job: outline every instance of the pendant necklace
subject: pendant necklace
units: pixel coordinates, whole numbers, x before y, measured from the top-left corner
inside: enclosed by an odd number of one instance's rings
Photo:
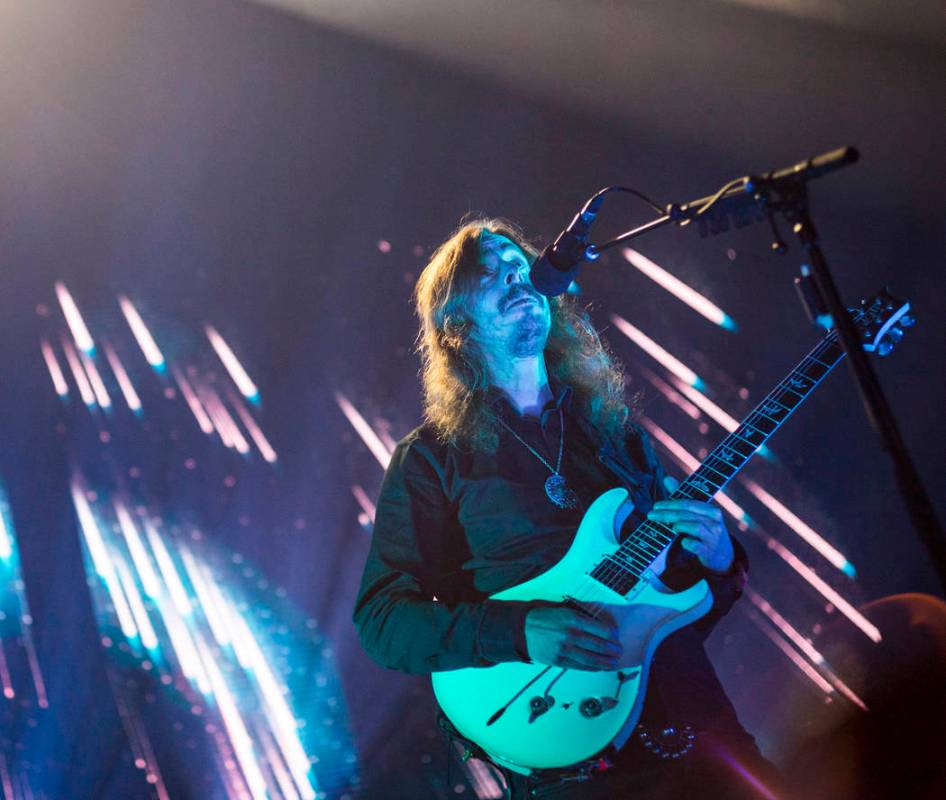
[[[544,457],[526,442],[503,420],[497,416],[499,422],[553,473],[545,482],[545,490],[548,497],[556,506],[566,509],[576,508],[579,503],[577,493],[566,485],[565,479],[559,472],[563,456],[564,442],[564,416],[560,405],[559,409],[561,437],[557,463],[554,468]]]

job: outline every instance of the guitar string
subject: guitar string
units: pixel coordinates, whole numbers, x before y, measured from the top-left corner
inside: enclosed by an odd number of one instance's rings
[[[774,395],[781,389],[786,381],[796,377],[802,377],[811,384],[798,401],[789,411],[789,415],[810,394],[817,385],[839,362],[843,356],[843,350],[829,363],[822,362],[817,356],[824,356],[827,350],[837,344],[838,335],[836,331],[831,331],[799,363],[750,413],[742,424],[717,446],[710,455],[678,488],[673,494],[676,495],[689,490],[688,482],[708,463],[714,459],[718,465],[721,461],[713,455],[741,429],[747,424],[763,438],[757,446],[750,441],[746,442],[755,449],[747,455],[743,455],[743,464],[733,471],[729,478],[717,487],[712,494],[706,496],[710,499],[747,463],[756,452],[787,418],[787,413],[780,422],[760,413],[759,409],[774,399]],[[580,603],[586,612],[590,610],[590,617],[597,619],[608,604],[590,601],[592,596],[599,593],[595,584],[603,585],[619,594],[614,586],[609,582],[615,579],[627,580],[627,571],[636,580],[635,585],[625,594],[620,595],[623,599],[638,585],[641,577],[653,564],[653,559],[641,569],[635,565],[635,569],[628,570],[617,564],[613,566],[604,562],[619,554],[630,541],[632,548],[638,531],[648,525],[655,527],[651,522],[645,521],[623,542],[619,546],[615,553],[607,555],[588,573],[582,579],[574,594],[567,596]],[[758,414],[776,425],[768,433],[752,424],[752,420]],[[826,369],[819,378],[813,378],[803,372],[815,363]],[[671,530],[671,539],[657,553],[654,559],[670,544],[675,536]],[[599,577],[593,577],[591,573],[597,572],[602,563],[604,566]],[[635,575],[636,569],[640,569],[640,573]],[[701,494],[708,494],[697,488]],[[789,389],[797,394],[797,390]],[[711,485],[715,482],[708,481]],[[801,371],[801,375],[795,375]],[[580,597],[584,593],[584,598]]]

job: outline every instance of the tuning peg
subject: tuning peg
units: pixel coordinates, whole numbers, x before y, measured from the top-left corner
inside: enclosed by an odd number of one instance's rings
[[[885,339],[878,344],[876,351],[879,356],[883,357],[887,355],[894,349],[894,344]]]
[[[887,335],[891,341],[892,345],[898,344],[902,339],[904,335],[904,331],[899,327],[893,326],[888,330]]]
[[[901,328],[910,328],[916,324],[916,318],[910,314],[906,313],[899,318],[898,323]]]

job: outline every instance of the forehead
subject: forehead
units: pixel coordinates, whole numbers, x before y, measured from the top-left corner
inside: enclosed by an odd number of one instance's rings
[[[481,262],[490,257],[500,256],[511,250],[519,252],[522,252],[521,248],[513,241],[506,236],[484,229],[481,233],[479,239],[480,258]]]

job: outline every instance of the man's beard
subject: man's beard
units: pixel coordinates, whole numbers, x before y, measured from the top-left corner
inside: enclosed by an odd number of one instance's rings
[[[541,355],[544,350],[548,337],[548,329],[542,316],[530,313],[524,316],[516,326],[507,343],[507,351],[510,357],[519,359]]]

